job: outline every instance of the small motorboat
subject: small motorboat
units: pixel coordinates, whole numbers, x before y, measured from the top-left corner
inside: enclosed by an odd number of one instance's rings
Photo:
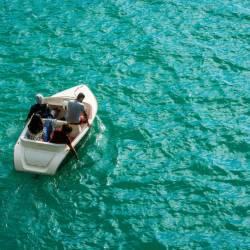
[[[48,142],[38,141],[28,139],[26,135],[27,131],[28,122],[17,141],[14,148],[14,163],[16,171],[22,171],[35,173],[39,174],[54,175],[62,162],[69,153],[71,149],[65,144],[56,144]],[[85,96],[83,103],[89,119],[89,123],[92,124],[96,116],[98,105],[95,97],[89,88],[85,85],[79,85],[61,92],[49,97],[44,97],[44,102],[49,106],[51,110],[57,110],[57,119],[53,119],[54,128],[59,128],[67,122],[64,119],[66,112],[65,108],[69,100],[74,100],[81,91]],[[74,148],[84,137],[90,128],[86,123],[82,124],[78,124],[70,125],[73,129],[71,136],[74,138],[71,142]],[[45,122],[46,118],[42,120]]]

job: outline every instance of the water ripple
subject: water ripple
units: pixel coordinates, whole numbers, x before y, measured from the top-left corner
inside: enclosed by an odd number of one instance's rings
[[[0,18],[2,25],[0,29],[0,120],[2,127],[0,134],[0,221],[1,249],[219,249],[249,249],[249,169],[249,130],[250,124],[249,99],[249,5],[248,1],[180,1],[85,1],[65,2],[57,1],[35,2],[13,0],[1,3]],[[23,127],[29,106],[34,102],[34,95],[38,92],[49,95],[81,83],[87,83],[96,95],[99,103],[98,116],[88,136],[78,150],[81,161],[77,162],[72,158],[52,177],[41,176],[37,178],[30,174],[18,173],[13,170],[13,147]]]

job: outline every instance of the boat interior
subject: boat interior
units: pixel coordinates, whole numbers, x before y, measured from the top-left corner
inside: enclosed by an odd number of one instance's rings
[[[61,129],[63,124],[67,124],[66,120],[65,122],[66,109],[67,105],[67,101],[62,101],[58,103],[60,104],[51,103],[47,103],[49,108],[50,108],[54,117],[53,122],[53,130],[52,130],[50,135],[52,134],[54,130],[59,129]],[[83,131],[83,129],[87,127],[87,124],[85,123],[81,124],[69,124],[71,128],[72,126],[72,131],[69,135],[70,140],[73,142],[76,137]],[[88,103],[84,103],[86,113],[87,113],[89,119],[91,119],[92,114],[91,113],[91,105]],[[48,119],[44,118],[42,119],[44,126],[46,122],[46,121],[52,119]],[[25,139],[31,140],[27,138],[27,129],[24,136]],[[43,141],[38,141],[41,142]]]

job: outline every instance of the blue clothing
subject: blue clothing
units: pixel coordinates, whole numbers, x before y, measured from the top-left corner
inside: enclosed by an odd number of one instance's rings
[[[53,130],[53,126],[52,124],[53,122],[52,121],[54,120],[48,119],[46,121],[45,119],[43,130],[43,140],[44,142],[48,142],[50,140],[50,136]]]
[[[69,123],[76,123],[74,124],[80,123],[80,117],[81,113],[84,113],[84,105],[76,100],[72,101],[69,101],[68,104],[66,117],[66,121]]]

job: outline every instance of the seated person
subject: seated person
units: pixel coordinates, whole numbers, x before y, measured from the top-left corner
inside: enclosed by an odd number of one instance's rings
[[[53,116],[50,109],[47,105],[42,103],[43,101],[43,96],[41,94],[37,94],[35,98],[36,98],[36,104],[32,105],[28,114],[26,121],[30,119],[33,114],[38,114],[43,118],[53,118]]]
[[[28,127],[27,134],[26,135],[28,139],[39,141],[43,141],[43,124],[42,120],[40,116],[36,114],[34,114],[31,119],[29,125],[28,123]]]
[[[76,99],[77,100],[72,100],[68,102],[66,118],[66,121],[70,124],[80,124],[87,123],[88,126],[90,126],[87,115],[84,108],[84,104],[81,102],[84,100],[85,96],[83,93],[79,93]]]
[[[78,160],[78,156],[75,150],[72,145],[68,135],[71,133],[72,129],[68,124],[63,124],[62,129],[60,130],[55,130],[52,135],[50,141],[51,143],[62,144],[67,144],[70,148],[70,149]]]

